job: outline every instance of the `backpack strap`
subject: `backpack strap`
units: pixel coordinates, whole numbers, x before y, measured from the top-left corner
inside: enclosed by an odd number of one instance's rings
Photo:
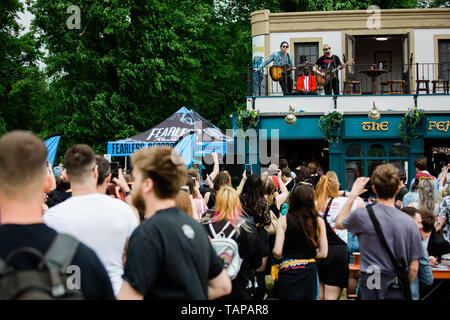
[[[236,233],[237,229],[241,228],[240,227],[243,223],[244,222],[237,224],[235,228],[234,227],[232,231],[227,238],[230,238],[231,239],[234,235]],[[228,225],[230,223],[229,221]]]
[[[67,268],[71,263],[79,245],[79,241],[70,235],[64,234],[58,234],[48,250],[42,259],[38,267],[41,269],[46,265],[49,271],[50,280],[52,287],[52,295],[55,297],[60,297],[66,294],[65,285],[61,277],[61,273],[65,274]]]
[[[216,234],[217,235],[215,231],[213,225],[212,227],[212,223],[209,223],[209,228],[213,236],[213,238],[216,238]]]
[[[0,257],[0,275],[4,274],[7,270],[7,266],[4,260]]]
[[[217,234],[224,234],[224,231],[230,226],[231,222],[229,221],[228,221],[219,233],[216,233],[214,228],[211,222],[209,225],[209,227],[212,234],[215,239],[217,236]],[[236,228],[237,229],[243,224],[241,223],[234,228],[233,229],[230,233],[226,238],[232,238],[236,232]]]
[[[58,234],[48,250],[39,264],[39,268],[41,268],[46,264],[50,269],[54,269],[59,271],[65,273],[67,268],[71,263],[79,245],[79,241],[73,237],[67,234]]]
[[[378,237],[381,242],[391,261],[394,266],[397,276],[403,278],[405,285],[404,291],[403,293],[406,300],[411,300],[411,291],[408,277],[406,269],[401,267],[387,244],[386,240],[380,226],[379,222],[376,217],[373,210],[372,205],[368,205],[367,208],[370,218],[371,219]]]
[[[328,213],[330,209],[332,202],[334,199],[335,198],[331,198],[328,203],[325,211],[324,214],[323,218],[326,223],[327,223],[327,220],[326,219],[328,215]]]
[[[374,214],[373,210],[372,205],[368,205],[367,208],[370,218],[371,219],[374,226],[379,239],[387,253],[393,265],[397,272],[400,270],[403,270],[399,265],[388,245],[386,241],[383,233],[380,227],[380,225]]]

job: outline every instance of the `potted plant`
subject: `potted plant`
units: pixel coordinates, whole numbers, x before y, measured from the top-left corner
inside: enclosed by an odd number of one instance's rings
[[[343,111],[338,109],[332,109],[328,110],[320,117],[318,125],[326,141],[330,143],[336,144],[339,140],[341,133],[341,129],[343,121],[344,123]]]
[[[240,110],[238,115],[237,118],[237,125],[239,129],[241,129],[245,130],[249,128],[255,127],[259,124],[260,118],[260,111],[258,110]]]
[[[398,129],[402,142],[407,146],[409,146],[412,139],[418,138],[416,130],[419,127],[423,127],[426,121],[426,117],[423,110],[416,107],[411,108],[413,109],[408,109],[401,121],[399,125]]]

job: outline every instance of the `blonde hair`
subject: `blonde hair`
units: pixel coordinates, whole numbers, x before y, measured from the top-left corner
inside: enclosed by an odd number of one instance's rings
[[[329,180],[335,181],[339,186],[340,184],[340,183],[337,175],[335,171],[331,171],[331,170],[327,172],[326,175],[327,176]]]
[[[316,210],[323,212],[326,208],[328,198],[334,198],[338,197],[338,193],[339,185],[335,180],[329,179],[327,175],[325,175],[320,178],[315,190]]]
[[[440,188],[438,192],[437,193],[436,198],[438,203],[440,203],[443,199],[449,195],[450,195],[450,184],[446,184],[441,190]]]
[[[219,221],[225,220],[229,221],[235,228],[243,219],[243,215],[242,206],[237,191],[233,188],[229,186],[222,186],[216,195],[215,212],[214,216],[212,220],[213,223]]]

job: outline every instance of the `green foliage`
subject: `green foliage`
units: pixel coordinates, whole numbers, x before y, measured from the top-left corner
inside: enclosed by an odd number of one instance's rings
[[[20,35],[22,28],[17,22],[19,12],[23,12],[23,4],[18,0],[5,0],[0,3],[0,133],[6,131],[17,129],[32,130],[30,131],[40,132],[40,116],[39,111],[48,98],[47,86],[43,75],[37,67],[37,62],[41,55],[35,38],[32,33],[28,33]]]
[[[250,110],[252,111],[246,110],[240,110],[237,117],[237,124],[238,128],[245,130],[249,128],[251,128],[255,127],[259,124],[260,118],[260,114],[259,110]]]
[[[416,131],[417,126],[422,122],[420,121],[426,122],[426,117],[423,110],[416,107],[411,108],[413,109],[408,109],[401,121],[398,128],[398,131],[403,142],[406,146],[410,145],[411,140],[417,138]]]
[[[203,0],[148,0],[144,1],[126,0],[80,0],[75,3],[69,0],[27,0],[35,17],[30,33],[20,36],[20,26],[16,23],[17,13],[24,9],[19,0],[1,0],[0,5],[0,132],[16,129],[31,130],[43,136],[58,133],[64,133],[57,157],[62,155],[68,147],[76,143],[88,143],[98,153],[105,153],[107,142],[135,135],[159,123],[182,106],[195,110],[222,129],[230,128],[230,115],[244,109],[247,90],[247,65],[251,63],[252,49],[250,13],[257,10],[268,9],[272,12],[323,10],[365,9],[372,4],[385,8],[413,7],[416,2],[408,0],[393,1],[323,0],[225,0],[221,1]],[[81,8],[81,29],[68,30],[66,23],[70,15],[66,11],[73,3]],[[46,65],[45,74],[36,67],[41,59]],[[40,50],[46,48],[45,58]]]
[[[340,138],[341,128],[344,121],[343,112],[340,110],[336,110],[332,109],[334,110],[329,110],[324,113],[319,119],[318,126],[323,135],[325,140],[330,143],[335,144],[339,141]]]
[[[420,8],[449,8],[450,6],[450,1],[446,0],[419,0],[417,4],[417,7]]]

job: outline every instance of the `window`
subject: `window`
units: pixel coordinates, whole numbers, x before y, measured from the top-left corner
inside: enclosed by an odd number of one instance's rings
[[[450,78],[450,71],[449,73],[450,67],[450,39],[441,39],[443,40],[438,40],[438,54],[439,68],[438,72],[439,76],[439,79],[445,79],[449,80]]]
[[[361,145],[356,143],[352,143],[347,149],[346,152],[346,156],[351,157],[362,157],[363,155],[363,151]]]
[[[377,166],[381,164],[391,163],[399,169],[407,173],[408,165],[408,154],[406,146],[400,143],[392,141],[381,142],[365,141],[348,141],[344,143],[346,172],[344,185],[347,190],[351,190],[353,183],[358,177],[363,176],[370,177]]]
[[[294,48],[294,59],[296,64],[300,64],[300,57],[305,55],[310,62],[313,67],[319,57],[319,43],[317,42],[301,42],[299,43],[295,43]],[[297,68],[295,72],[295,81],[298,77],[299,75],[299,69]]]

